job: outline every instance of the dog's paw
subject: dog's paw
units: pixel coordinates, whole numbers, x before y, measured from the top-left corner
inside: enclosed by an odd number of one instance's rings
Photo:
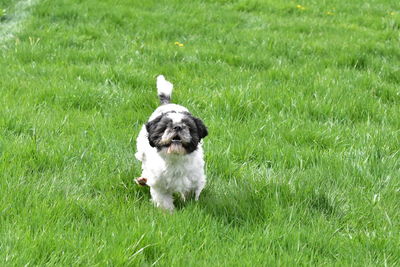
[[[135,181],[138,185],[143,186],[147,186],[147,178],[141,177],[139,177],[135,179]]]

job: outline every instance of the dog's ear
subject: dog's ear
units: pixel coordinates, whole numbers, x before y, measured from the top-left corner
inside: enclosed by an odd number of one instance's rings
[[[155,144],[156,139],[159,137],[159,136],[155,134],[155,131],[157,127],[157,125],[161,120],[163,116],[164,115],[159,115],[159,116],[152,120],[146,123],[145,126],[148,133],[148,136],[149,144],[153,147],[157,146]]]
[[[207,136],[208,135],[208,131],[207,128],[201,119],[194,117],[193,118],[193,119],[195,123],[197,128],[197,132],[200,139],[201,139]]]
[[[145,126],[148,133],[151,133],[156,126],[157,123],[159,123],[162,117],[162,115],[159,115],[159,116],[152,120],[146,123]]]

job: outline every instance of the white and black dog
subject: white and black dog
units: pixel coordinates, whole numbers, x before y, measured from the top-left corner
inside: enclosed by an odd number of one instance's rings
[[[142,164],[142,172],[141,177],[136,179],[137,184],[149,186],[152,200],[156,206],[172,211],[174,209],[173,198],[173,193],[180,193],[184,201],[190,194],[194,193],[196,202],[205,185],[206,179],[204,171],[204,164],[202,144],[202,139],[208,135],[207,128],[201,120],[191,115],[186,107],[170,103],[172,93],[173,85],[169,82],[161,74],[157,78],[157,86],[158,96],[160,100],[160,106],[153,112],[148,121],[142,128],[137,139],[137,152],[135,156]]]

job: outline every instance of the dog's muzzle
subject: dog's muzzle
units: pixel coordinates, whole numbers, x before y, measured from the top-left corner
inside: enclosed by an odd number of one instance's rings
[[[171,143],[168,148],[167,150],[167,154],[175,154],[182,155],[186,154],[186,149],[183,147],[181,139],[177,136],[172,139]]]

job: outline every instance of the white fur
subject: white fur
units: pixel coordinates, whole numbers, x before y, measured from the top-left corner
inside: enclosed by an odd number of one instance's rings
[[[163,75],[159,75],[158,77],[157,75],[157,91],[158,95],[164,94],[171,97],[172,96],[173,84],[166,80],[164,76]]]
[[[150,188],[152,200],[156,206],[172,211],[174,209],[173,198],[173,193],[180,193],[184,200],[193,191],[196,202],[205,185],[206,179],[204,171],[204,164],[202,144],[199,143],[198,148],[191,153],[183,155],[167,154],[166,147],[159,151],[154,147],[150,146],[148,138],[148,134],[145,126],[143,126],[137,138],[137,152],[135,156],[142,164],[142,173],[141,177],[147,178],[147,184]],[[167,104],[158,107],[149,118],[149,122],[163,113],[171,111],[182,112],[189,112],[186,108],[182,106],[174,104]],[[184,117],[180,114],[174,113],[167,114],[175,121],[179,121]],[[159,76],[157,79],[157,86],[158,82]]]

